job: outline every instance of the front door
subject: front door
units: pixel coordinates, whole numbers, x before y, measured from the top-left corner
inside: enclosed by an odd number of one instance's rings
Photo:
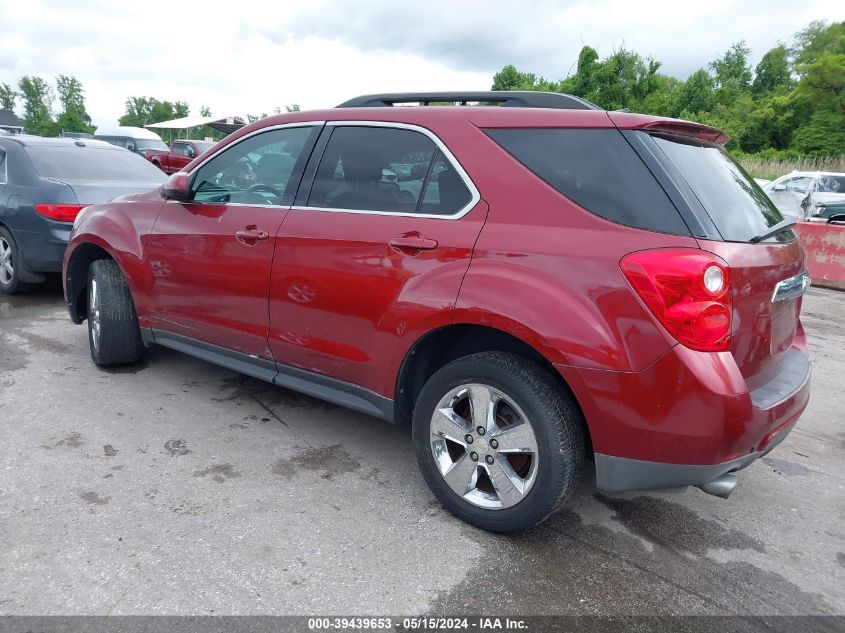
[[[359,385],[392,398],[396,352],[427,330],[448,323],[475,242],[486,215],[486,207],[471,182],[446,149],[426,131],[380,125],[328,123],[324,134],[330,134],[309,192],[305,192],[306,182],[276,239],[270,297],[270,344],[275,360]]]
[[[268,291],[275,236],[292,202],[311,145],[318,132],[316,127],[299,125],[274,129],[251,136],[225,148],[200,166],[192,175],[189,202],[168,201],[157,218],[145,258],[149,262],[153,301],[157,306],[154,327],[263,358],[268,358]]]

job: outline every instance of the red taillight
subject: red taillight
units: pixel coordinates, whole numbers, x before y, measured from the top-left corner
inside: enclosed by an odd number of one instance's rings
[[[690,249],[659,249],[632,253],[621,260],[621,267],[626,277],[636,292],[669,333],[683,345],[698,351],[725,351],[729,349],[731,325],[731,303],[730,270],[726,262],[711,253]]]
[[[58,204],[35,204],[35,212],[42,216],[55,221],[62,222],[72,223],[81,210],[86,206],[84,205]]]

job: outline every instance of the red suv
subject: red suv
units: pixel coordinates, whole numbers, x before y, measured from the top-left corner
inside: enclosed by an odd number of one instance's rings
[[[808,403],[810,366],[798,313],[808,281],[801,243],[769,199],[721,147],[727,136],[713,128],[684,121],[602,110],[574,96],[538,93],[428,93],[360,97],[331,110],[291,113],[264,119],[237,131],[156,190],[87,208],[76,220],[64,262],[65,295],[73,322],[88,321],[92,359],[98,366],[136,362],[145,346],[164,345],[261,379],[398,423],[411,420],[418,464],[433,493],[454,515],[490,531],[517,531],[534,525],[555,511],[572,491],[588,459],[595,465],[597,487],[608,492],[693,486],[726,498],[737,483],[735,473],[772,449],[786,436]],[[486,102],[482,107],[390,107],[398,103]]]

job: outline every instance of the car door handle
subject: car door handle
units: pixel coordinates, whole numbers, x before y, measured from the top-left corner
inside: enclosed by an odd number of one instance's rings
[[[259,241],[265,240],[269,238],[269,233],[265,231],[261,230],[254,226],[249,226],[239,230],[234,234],[238,240],[248,245],[253,245]]]
[[[394,248],[401,250],[412,251],[429,251],[434,250],[439,246],[436,240],[424,238],[417,236],[405,236],[403,237],[395,237],[389,240],[389,245]]]

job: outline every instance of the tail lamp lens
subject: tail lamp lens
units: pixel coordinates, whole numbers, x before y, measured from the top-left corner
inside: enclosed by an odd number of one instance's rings
[[[36,204],[35,209],[36,213],[48,219],[60,222],[72,223],[80,211],[87,205],[55,204]]]
[[[729,351],[732,311],[730,281],[730,270],[727,264],[715,255],[694,249],[657,249],[632,253],[621,260],[622,270],[631,285],[649,309],[668,332],[683,345],[698,351]]]

